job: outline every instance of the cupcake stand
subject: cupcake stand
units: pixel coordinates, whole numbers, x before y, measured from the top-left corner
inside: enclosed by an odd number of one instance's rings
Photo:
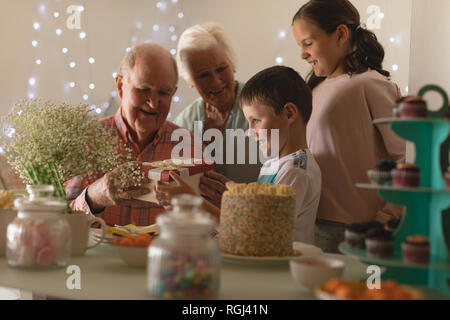
[[[399,225],[394,234],[394,256],[390,258],[375,258],[367,255],[365,249],[354,249],[349,247],[344,243],[339,244],[339,248],[343,253],[355,256],[367,263],[386,267],[385,279],[394,279],[402,283],[433,288],[450,298],[450,212],[446,211],[450,206],[450,190],[446,190],[443,174],[448,167],[441,168],[440,151],[448,158],[448,147],[441,150],[441,145],[450,135],[450,120],[441,116],[447,112],[449,103],[447,94],[439,87],[430,85],[422,88],[419,92],[419,97],[430,91],[438,92],[444,100],[443,108],[436,112],[428,111],[428,118],[418,119],[405,119],[399,118],[374,120],[374,124],[390,124],[392,130],[401,137],[414,143],[416,148],[416,156],[415,165],[421,169],[420,187],[416,188],[400,188],[389,185],[357,184],[358,187],[369,189],[377,189],[380,196],[388,202],[405,206],[405,213]],[[421,234],[427,236],[430,242],[430,262],[426,264],[413,264],[403,262],[401,248],[401,244],[409,235]]]

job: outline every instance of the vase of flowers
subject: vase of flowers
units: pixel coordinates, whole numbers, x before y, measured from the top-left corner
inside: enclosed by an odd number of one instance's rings
[[[90,183],[114,169],[113,180],[119,191],[131,186],[139,186],[143,178],[139,163],[132,161],[132,153],[125,145],[121,144],[119,138],[99,121],[87,104],[72,105],[62,102],[56,102],[40,100],[21,100],[15,105],[10,113],[3,118],[1,124],[5,134],[0,136],[7,160],[26,185],[52,185],[55,191],[53,196],[65,200],[67,205],[65,212],[73,214],[64,186],[65,182],[72,179],[78,179]],[[70,219],[66,216],[72,233],[77,232],[76,221],[81,219],[87,221],[93,218],[82,212],[78,219]],[[78,247],[78,243],[72,243],[72,255],[80,255],[74,248]],[[79,237],[83,243],[79,246],[86,246],[84,237]],[[100,223],[104,232],[104,223]]]
[[[64,102],[56,102],[35,99],[18,101],[10,113],[3,118],[2,125],[6,135],[2,136],[5,153],[8,161],[26,184],[46,184],[55,186],[55,196],[61,198],[68,199],[64,188],[64,182],[76,177],[91,182],[107,172],[119,167],[119,172],[115,173],[115,182],[118,189],[123,189],[131,184],[138,186],[143,179],[139,164],[132,161],[132,153],[125,145],[118,143],[117,137],[99,121],[87,104],[71,105]],[[67,212],[71,211],[68,205]]]

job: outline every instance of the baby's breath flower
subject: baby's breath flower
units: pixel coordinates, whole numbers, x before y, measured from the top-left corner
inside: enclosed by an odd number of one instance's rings
[[[13,132],[9,130],[9,138],[4,135],[0,136],[3,141],[4,148],[8,161],[20,176],[26,184],[49,183],[54,184],[60,197],[66,197],[62,183],[76,176],[96,178],[116,168],[120,167],[115,173],[116,187],[124,189],[130,186],[139,184],[143,178],[137,175],[137,164],[127,164],[133,158],[131,150],[124,147],[120,148],[121,144],[111,130],[106,128],[91,111],[87,104],[71,105],[64,102],[55,102],[32,99],[34,100],[22,100],[17,103],[11,112],[2,119],[3,128],[14,128]]]

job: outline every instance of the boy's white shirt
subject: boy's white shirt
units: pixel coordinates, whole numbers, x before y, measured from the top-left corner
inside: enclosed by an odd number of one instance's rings
[[[296,203],[294,229],[294,241],[306,243],[310,244],[314,244],[314,233],[316,216],[320,198],[321,188],[321,171],[311,152],[307,149],[302,149],[278,159],[279,158],[275,158],[267,160],[262,167],[258,179],[259,184],[267,182],[275,184],[291,185],[294,189]]]

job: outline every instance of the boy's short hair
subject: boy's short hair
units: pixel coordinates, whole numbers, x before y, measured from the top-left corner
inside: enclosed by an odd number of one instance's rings
[[[282,66],[273,66],[259,72],[250,79],[245,85],[242,90],[240,98],[241,107],[245,104],[249,105],[257,103],[263,104],[274,109],[275,114],[279,115],[287,103],[291,103],[295,104],[303,119],[305,124],[308,122],[312,111],[312,93],[308,86],[300,75],[293,68]]]

